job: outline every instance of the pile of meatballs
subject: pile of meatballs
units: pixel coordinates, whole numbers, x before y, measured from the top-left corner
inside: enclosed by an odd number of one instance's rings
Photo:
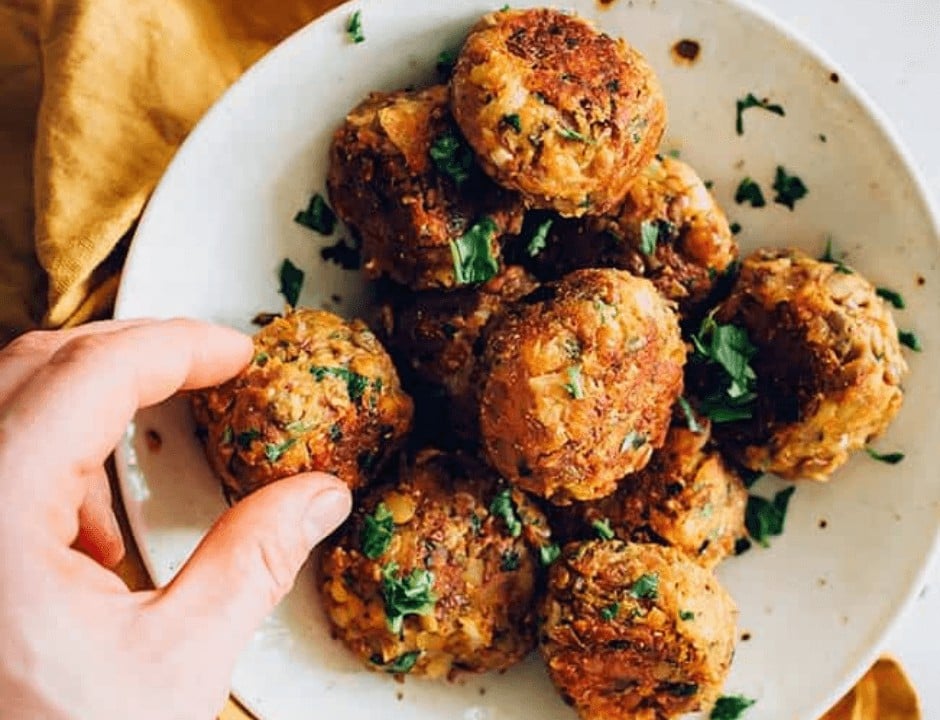
[[[298,471],[323,470],[340,476],[356,493],[355,511],[319,554],[319,586],[333,633],[373,671],[433,677],[507,669],[538,646],[555,686],[583,719],[666,719],[713,706],[729,670],[737,634],[735,604],[712,573],[744,534],[745,471],[824,481],[856,450],[883,431],[901,407],[904,365],[891,312],[862,275],[791,249],[762,250],[741,261],[725,216],[696,172],[679,160],[657,154],[666,124],[664,96],[652,69],[637,51],[575,16],[546,8],[492,12],[471,29],[445,85],[371,94],[348,114],[332,141],[328,182],[330,202],[361,246],[363,273],[375,283],[381,307],[368,323],[313,309],[290,309],[257,333],[255,359],[235,380],[193,396],[193,406],[211,464],[233,500]],[[695,354],[704,327],[745,333],[749,412],[709,419],[712,372]]]

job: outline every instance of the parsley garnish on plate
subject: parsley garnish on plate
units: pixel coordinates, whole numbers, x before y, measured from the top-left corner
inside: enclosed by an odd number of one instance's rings
[[[363,31],[361,10],[356,10],[349,18],[346,28],[347,33],[352,41],[357,44],[365,41],[365,37]]]
[[[730,231],[731,231],[732,235],[737,235],[742,231],[742,226],[737,222],[732,222],[729,227]]]
[[[441,76],[445,78],[450,76],[457,61],[458,51],[453,49],[445,49],[439,53],[436,63],[436,69]]]
[[[835,265],[836,271],[843,274],[853,274],[854,271],[843,262],[844,252],[839,258],[834,255],[832,238],[828,236],[823,254],[819,258],[820,261]]]
[[[614,602],[600,610],[600,617],[605,621],[612,621],[618,615],[620,607],[619,602]]]
[[[300,294],[304,279],[304,272],[288,259],[284,259],[280,268],[279,275],[280,287],[279,292],[290,306],[295,306]]]
[[[383,597],[387,622],[390,632],[401,633],[404,618],[408,615],[427,615],[434,611],[436,597],[432,591],[434,575],[424,568],[416,568],[407,576],[400,574],[398,563],[390,562],[382,568],[381,593]]]
[[[568,368],[567,372],[568,382],[564,384],[564,388],[573,399],[579,400],[584,398],[584,392],[580,365],[576,365]]]
[[[631,596],[637,599],[656,599],[658,595],[659,577],[657,573],[646,573],[641,576],[631,587],[629,592]]]
[[[615,533],[611,527],[609,519],[603,518],[604,519],[599,519],[592,522],[592,527],[600,540],[605,540],[605,541],[614,539]]]
[[[916,352],[921,352],[923,348],[919,338],[914,331],[898,330],[898,336],[899,342]]]
[[[434,165],[439,172],[450,178],[459,186],[470,178],[471,173],[474,163],[474,157],[472,151],[463,138],[455,132],[445,132],[436,138],[429,149],[429,153]]]
[[[680,620],[685,621],[693,621],[695,618],[695,614],[693,611],[685,610],[681,610],[679,613]]]
[[[253,428],[246,430],[235,435],[235,443],[243,450],[249,450],[253,441],[261,437],[261,432]]]
[[[695,434],[702,433],[703,429],[696,417],[693,409],[688,401],[685,397],[679,396],[678,402],[685,417],[688,429]]]
[[[517,570],[520,566],[520,558],[519,553],[514,550],[506,550],[501,555],[501,562],[500,567],[503,572],[511,572]]]
[[[346,382],[348,395],[351,401],[358,403],[368,387],[370,383],[368,378],[343,367],[314,366],[309,369],[316,380],[320,382],[328,376],[332,376],[340,379]]]
[[[799,176],[788,174],[783,166],[778,166],[776,172],[775,180],[772,187],[776,192],[774,199],[775,203],[783,205],[793,211],[797,201],[805,197],[808,193],[808,189]]]
[[[521,119],[518,113],[511,114],[503,115],[502,121],[508,126],[512,128],[515,132],[520,133],[522,130],[521,123]]]
[[[283,454],[285,452],[297,442],[297,438],[290,438],[280,443],[266,443],[264,449],[266,458],[272,463],[277,462]]]
[[[391,512],[383,501],[376,506],[374,513],[370,515],[365,515],[364,522],[360,535],[360,545],[363,553],[367,558],[376,559],[386,552],[391,542],[394,532],[394,524]]]
[[[640,249],[643,254],[649,256],[653,255],[656,249],[659,236],[659,226],[657,222],[648,220],[641,223],[640,245]]]
[[[548,235],[553,223],[553,219],[547,219],[539,225],[527,245],[526,251],[529,257],[535,257],[546,247]]]
[[[622,453],[631,450],[637,450],[642,447],[647,443],[647,437],[635,430],[631,430],[625,437],[621,444],[620,451]]]
[[[786,515],[790,499],[796,489],[791,486],[776,493],[772,501],[756,495],[749,495],[745,513],[745,525],[751,538],[765,548],[770,546],[767,538],[783,534]]]
[[[411,671],[423,652],[417,650],[403,653],[393,660],[384,666],[385,672],[392,674],[405,674]],[[377,656],[377,662],[373,661],[378,665],[382,665],[381,660],[381,656]]]
[[[511,537],[519,537],[522,531],[522,523],[517,515],[515,506],[511,496],[511,490],[507,488],[498,493],[492,501],[489,509],[490,513],[503,519]]]
[[[591,139],[577,131],[567,127],[561,127],[556,129],[560,136],[565,139],[590,144],[594,142]]]
[[[761,208],[767,204],[759,184],[749,177],[745,177],[740,183],[736,191],[734,199],[737,204],[749,203],[753,208]]]
[[[561,555],[561,548],[556,544],[550,544],[539,547],[539,555],[541,566],[549,566]]]
[[[761,99],[757,98],[753,93],[748,93],[748,95],[736,101],[736,130],[738,135],[744,135],[743,113],[750,108],[760,108],[780,116],[785,116],[785,110],[781,105],[772,103],[767,98]]]
[[[345,270],[358,270],[361,265],[361,254],[360,249],[356,243],[348,243],[345,238],[340,238],[332,245],[321,248],[320,253],[322,259],[327,262],[331,262],[339,266]]]
[[[311,198],[306,209],[297,212],[294,218],[295,222],[326,236],[331,235],[334,231],[337,217],[320,193],[315,193]]]
[[[740,720],[746,710],[755,704],[756,701],[741,695],[723,696],[718,698],[709,716],[709,720]]]
[[[904,453],[899,452],[895,452],[883,454],[876,451],[870,447],[866,447],[866,452],[872,459],[891,465],[896,465],[903,461],[905,457]]]
[[[497,274],[499,270],[499,264],[492,251],[492,241],[498,229],[493,219],[487,216],[469,228],[467,232],[457,240],[450,243],[454,266],[455,277],[457,284],[472,284],[485,282]]]
[[[756,399],[757,376],[749,363],[757,351],[749,339],[745,329],[732,324],[717,323],[712,312],[703,321],[698,332],[691,336],[695,350],[693,357],[698,361],[715,366],[714,386],[701,401],[700,410],[716,423],[732,422],[752,418],[753,404]]]
[[[878,287],[876,290],[877,295],[885,300],[897,309],[905,309],[906,305],[904,298],[901,294],[889,288],[883,287]]]

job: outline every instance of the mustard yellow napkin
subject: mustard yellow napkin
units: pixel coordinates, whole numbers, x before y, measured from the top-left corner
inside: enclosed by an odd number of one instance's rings
[[[110,314],[127,240],[148,197],[176,149],[200,116],[243,70],[285,36],[333,6],[339,0],[57,0],[0,0],[0,344],[28,328],[73,325]],[[896,663],[884,658],[823,720],[921,720],[915,692]],[[128,535],[129,555],[120,572],[133,588],[149,583]],[[222,713],[221,720],[246,720],[249,716],[233,702]]]

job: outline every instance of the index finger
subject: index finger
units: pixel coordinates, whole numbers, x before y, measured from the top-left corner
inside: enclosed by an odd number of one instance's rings
[[[234,330],[194,320],[170,320],[118,330],[104,335],[83,335],[65,344],[27,381],[20,386],[0,410],[0,474],[10,487],[23,483],[30,503],[46,497],[61,507],[67,492],[69,512],[75,513],[85,494],[83,477],[99,466],[114,448],[137,409],[160,402],[180,390],[203,387],[224,382],[248,364],[252,351],[251,338]],[[55,487],[36,487],[44,483],[55,483]]]

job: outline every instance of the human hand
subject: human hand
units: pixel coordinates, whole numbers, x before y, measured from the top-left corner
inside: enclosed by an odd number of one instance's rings
[[[222,707],[236,656],[264,617],[286,593],[312,547],[334,529],[349,512],[351,500],[346,486],[331,476],[313,473],[286,479],[261,489],[222,515],[174,580],[164,589],[132,593],[108,567],[117,563],[125,551],[111,507],[103,464],[137,409],[160,402],[177,391],[220,383],[247,365],[253,348],[246,335],[192,320],[99,322],[72,331],[26,334],[0,352],[0,698],[5,720],[80,718],[91,720],[209,720]]]

